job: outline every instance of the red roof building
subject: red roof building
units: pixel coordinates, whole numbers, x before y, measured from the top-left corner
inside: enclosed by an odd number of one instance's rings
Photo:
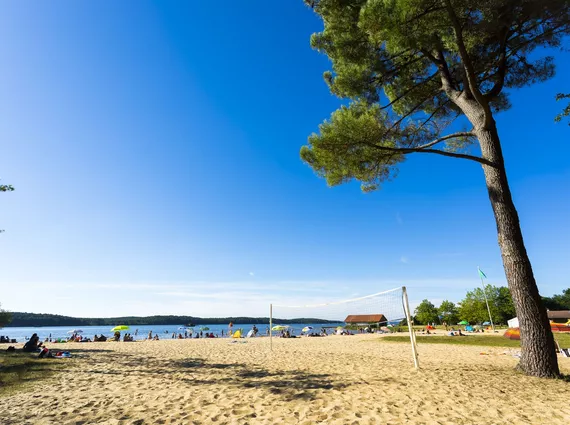
[[[386,317],[382,314],[370,314],[366,315],[348,315],[344,322],[348,324],[352,324],[367,325],[372,324],[387,323]]]

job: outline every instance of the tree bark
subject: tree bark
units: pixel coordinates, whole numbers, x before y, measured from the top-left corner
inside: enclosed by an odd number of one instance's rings
[[[506,278],[512,296],[520,326],[522,354],[518,368],[528,375],[542,377],[556,377],[560,375],[553,336],[547,314],[539,293],[524,243],[517,212],[513,202],[507,178],[499,137],[493,118],[475,130],[479,140],[483,157],[494,165],[483,165],[486,183],[497,226],[498,240],[501,251]]]

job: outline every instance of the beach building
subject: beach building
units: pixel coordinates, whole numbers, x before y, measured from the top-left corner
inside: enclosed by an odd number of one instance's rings
[[[549,320],[555,323],[567,323],[570,319],[570,310],[565,310],[553,311],[549,310],[548,312],[547,310],[548,318]]]
[[[362,326],[375,327],[385,326],[387,323],[386,317],[382,314],[369,314],[365,315],[348,315],[344,321],[347,326],[351,326],[358,327]]]

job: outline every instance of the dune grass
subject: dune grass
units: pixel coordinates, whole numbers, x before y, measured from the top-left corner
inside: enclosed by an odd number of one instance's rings
[[[0,351],[0,397],[10,394],[17,390],[24,389],[32,384],[49,377],[64,367],[64,362],[56,359],[39,359],[36,353],[32,354],[26,353],[19,351],[12,353],[4,351]]]
[[[520,341],[516,340],[512,340],[494,335],[468,335],[464,337],[455,337],[435,335],[426,336],[418,335],[416,337],[418,344],[437,344],[460,345],[474,346],[497,347],[520,347]],[[396,335],[394,336],[386,336],[378,339],[382,342],[393,342],[410,343],[409,335]],[[570,348],[570,334],[560,333],[554,333],[554,336],[562,348]]]

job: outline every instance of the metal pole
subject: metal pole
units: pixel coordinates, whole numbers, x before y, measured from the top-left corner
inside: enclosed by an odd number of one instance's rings
[[[493,323],[490,309],[487,296],[486,293],[486,291],[482,276],[480,276],[481,281],[484,295],[489,316],[493,332],[495,332],[494,324]]]
[[[270,349],[272,352],[272,305],[270,302],[270,322],[269,326],[270,338]]]
[[[419,364],[418,355],[416,347],[416,341],[411,319],[408,298],[407,294],[406,287],[402,287],[404,304],[404,308],[410,335],[410,341],[411,341],[413,357],[414,361],[414,365],[416,369],[419,369]]]

